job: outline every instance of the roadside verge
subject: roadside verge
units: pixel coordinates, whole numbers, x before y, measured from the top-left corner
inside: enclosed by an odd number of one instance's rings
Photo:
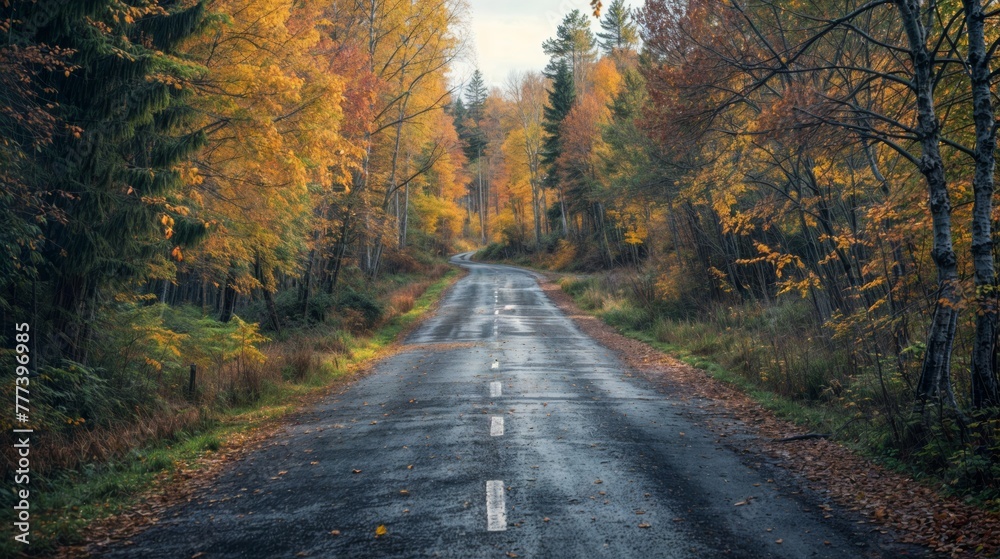
[[[882,534],[888,534],[897,542],[917,544],[954,557],[975,557],[992,556],[1000,550],[1000,516],[968,505],[955,498],[945,497],[910,477],[875,464],[836,442],[823,438],[789,438],[801,434],[802,428],[778,416],[741,390],[712,376],[708,371],[684,363],[643,341],[624,335],[592,314],[582,310],[548,273],[539,283],[548,297],[573,320],[582,331],[618,354],[620,359],[673,397],[698,400],[714,413],[736,421],[742,430],[756,437],[755,450],[764,453],[798,478],[804,486],[827,495],[841,506],[859,512]],[[733,421],[712,420],[707,427],[724,438],[733,428]]]
[[[301,410],[335,392],[343,392],[354,381],[371,371],[376,362],[400,350],[399,341],[428,317],[451,286],[467,272],[456,267],[434,282],[418,297],[409,311],[392,319],[357,341],[347,357],[329,355],[328,359],[338,359],[338,369],[341,373],[281,394],[265,403],[234,411],[185,440],[156,449],[157,459],[169,464],[155,475],[144,471],[145,455],[137,455],[104,476],[87,483],[112,486],[128,478],[128,485],[117,489],[118,493],[109,495],[102,512],[102,503],[86,502],[75,504],[68,498],[65,509],[45,512],[59,527],[45,535],[49,538],[31,546],[32,556],[46,555],[53,545],[60,545],[54,557],[87,557],[114,543],[126,541],[135,534],[158,522],[169,508],[192,500],[208,487],[233,463],[251,453],[276,433]],[[71,487],[60,488],[82,497],[88,494]]]

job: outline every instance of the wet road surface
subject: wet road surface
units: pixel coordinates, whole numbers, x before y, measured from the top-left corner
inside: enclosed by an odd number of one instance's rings
[[[266,445],[232,466],[202,498],[167,512],[157,525],[134,537],[131,544],[107,550],[105,557],[177,558],[284,557],[540,557],[664,557],[892,557],[857,519],[835,507],[828,511],[821,496],[802,490],[760,456],[744,455],[703,428],[698,406],[672,398],[629,372],[613,354],[582,333],[543,294],[531,273],[511,267],[473,263],[460,255],[459,262],[471,272],[449,291],[436,313],[409,336],[402,351],[378,364],[374,372],[302,413]]]

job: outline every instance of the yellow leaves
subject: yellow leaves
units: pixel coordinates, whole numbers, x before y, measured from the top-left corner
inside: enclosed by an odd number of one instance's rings
[[[177,169],[179,172],[184,183],[190,186],[198,186],[204,184],[204,177],[201,173],[198,167],[191,165],[185,165]]]
[[[602,57],[595,65],[592,71],[591,78],[595,93],[602,104],[606,105],[611,102],[619,90],[622,82],[622,77],[618,71],[614,61],[611,57]]]
[[[809,296],[810,289],[821,288],[821,280],[810,271],[804,278],[798,280],[790,279],[778,283],[779,288],[778,295],[780,295],[791,292],[797,292],[803,299]]]
[[[645,235],[643,235],[636,231],[629,230],[625,232],[624,239],[627,244],[634,245],[639,245],[643,243],[645,239]]]
[[[180,262],[184,260],[183,254],[181,250],[180,246],[175,246],[171,252],[171,256],[175,261]]]
[[[785,272],[785,268],[792,265],[796,268],[804,268],[805,266],[801,259],[797,256],[790,254],[783,254],[774,250],[766,244],[758,241],[754,241],[755,247],[760,255],[759,257],[747,259],[737,259],[735,263],[746,265],[750,265],[765,262],[772,264],[775,270],[775,274],[778,279],[782,278]]]
[[[378,538],[386,535],[387,533],[387,529],[385,525],[381,524],[376,528],[375,533],[375,537]]]

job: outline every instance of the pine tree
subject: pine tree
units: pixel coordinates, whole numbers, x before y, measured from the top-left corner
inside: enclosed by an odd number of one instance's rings
[[[73,71],[53,72],[47,77],[59,115],[75,133],[59,136],[36,155],[40,167],[48,169],[48,174],[31,187],[48,195],[65,218],[48,221],[43,229],[44,243],[40,252],[45,262],[40,277],[51,330],[49,338],[57,343],[48,353],[86,360],[87,322],[102,291],[146,276],[152,263],[182,258],[182,248],[203,236],[206,227],[181,207],[179,196],[183,181],[177,166],[203,145],[204,134],[183,129],[192,115],[184,100],[190,93],[183,83],[196,71],[170,55],[178,43],[191,34],[204,15],[202,3],[172,12],[155,2],[122,3],[116,0],[98,0],[60,4],[21,2],[24,22],[43,22],[41,26],[24,28],[20,41],[72,50]],[[49,10],[44,15],[33,14],[31,10]]]
[[[488,94],[484,79],[481,71],[477,68],[474,72],[469,82],[465,87],[465,94],[469,117],[474,121],[478,123],[483,117],[483,108]]]
[[[562,60],[556,64],[555,72],[551,77],[553,81],[552,89],[548,91],[549,103],[544,109],[542,126],[546,134],[543,144],[541,164],[553,168],[561,152],[560,129],[562,122],[571,109],[575,100],[575,90],[571,72],[566,61]],[[555,173],[550,172],[547,177],[548,185],[554,184],[555,178]]]
[[[483,118],[483,111],[487,95],[487,91],[481,71],[476,68],[470,81],[464,88],[465,99],[464,108],[464,118],[460,122],[459,130],[466,156],[470,160],[478,159],[487,146],[487,141],[480,125]]]
[[[556,62],[555,70],[551,78],[553,82],[552,88],[548,93],[549,104],[544,108],[542,126],[545,133],[540,159],[543,166],[547,170],[543,183],[546,188],[558,188],[560,179],[560,172],[558,161],[562,152],[562,123],[572,108],[576,95],[573,76],[567,61],[563,59]],[[565,206],[560,195],[563,227],[564,235],[566,232],[566,225]]]
[[[571,74],[582,79],[584,66],[594,61],[596,57],[596,40],[590,28],[590,19],[578,9],[567,14],[557,28],[556,37],[548,39],[543,43],[543,51],[552,58],[544,71],[551,78],[558,70],[557,66],[560,59],[568,64]]]
[[[625,4],[624,0],[613,0],[604,16],[599,22],[603,32],[596,33],[601,50],[608,55],[614,55],[626,50],[633,50],[638,43],[639,38],[637,26],[633,20],[632,13]]]

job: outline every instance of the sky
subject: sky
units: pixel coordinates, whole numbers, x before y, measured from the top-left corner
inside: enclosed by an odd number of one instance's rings
[[[455,65],[452,82],[466,82],[477,64],[483,73],[488,87],[501,87],[511,71],[542,70],[548,61],[542,50],[542,42],[554,36],[558,25],[566,14],[576,8],[589,15],[591,10],[588,0],[468,0],[470,11],[469,15],[470,49],[462,63]],[[631,0],[626,3],[633,7],[641,7],[643,0]],[[600,29],[595,19],[592,25],[595,33]],[[604,0],[605,7],[611,0]]]

